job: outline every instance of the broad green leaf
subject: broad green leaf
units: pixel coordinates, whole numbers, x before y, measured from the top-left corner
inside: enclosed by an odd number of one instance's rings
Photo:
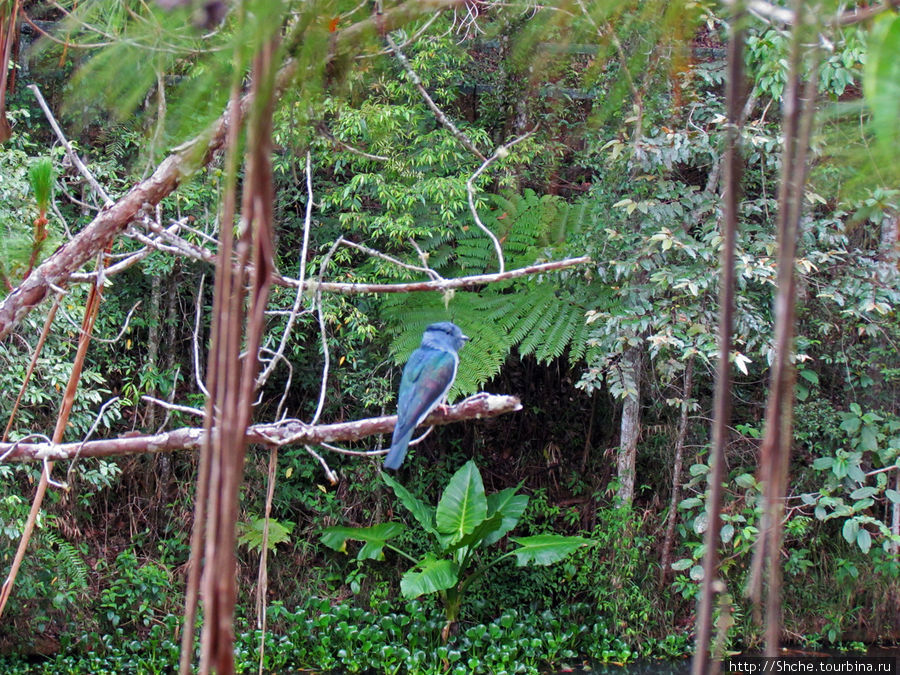
[[[839,427],[851,434],[855,434],[859,429],[862,421],[855,415],[844,414],[844,418]]]
[[[752,488],[756,485],[756,481],[754,476],[749,473],[744,473],[739,475],[734,479],[736,484],[740,487],[746,489]]]
[[[678,509],[688,509],[693,508],[702,504],[702,500],[697,497],[690,497],[681,501],[678,505]]]
[[[859,483],[864,483],[866,478],[864,473],[857,460],[857,462],[848,466],[846,473],[850,478]]]
[[[383,548],[388,540],[401,534],[405,527],[400,523],[389,522],[367,527],[359,527],[337,526],[325,528],[320,537],[323,544],[334,550],[345,553],[347,540],[363,541],[364,545],[356,556],[358,560],[370,559],[383,559]]]
[[[515,538],[509,538],[521,547],[513,551],[517,558],[517,566],[524,566],[528,564],[547,565],[560,561],[581,547],[590,544],[592,540],[581,537],[546,534],[527,537]]]
[[[853,515],[853,511],[851,507],[843,503],[842,500],[837,500],[833,505],[833,510],[825,518],[825,520],[830,520],[836,518],[844,518]]]
[[[694,520],[693,527],[694,532],[698,534],[704,533],[708,527],[709,518],[707,512],[703,511],[696,516]]]
[[[854,500],[858,500],[868,498],[873,496],[879,492],[877,488],[870,486],[864,486],[866,487],[861,487],[855,490],[851,493],[850,498]]]
[[[457,584],[459,579],[459,569],[456,563],[450,560],[442,559],[436,559],[431,556],[427,557],[414,567],[405,573],[401,579],[401,592],[404,598],[411,599],[426,594],[433,593],[451,588]]]
[[[893,503],[896,504],[900,503],[900,494],[897,490],[891,489],[886,489],[884,493],[887,498]]]
[[[692,566],[693,560],[689,558],[683,558],[671,564],[671,568],[676,571],[682,571],[687,569]]]
[[[845,521],[842,530],[842,534],[845,540],[849,543],[855,543],[859,529],[858,521],[855,519],[849,519]]]
[[[868,41],[868,48],[864,76],[864,89],[865,97],[873,115],[873,125],[880,144],[885,148],[892,148],[895,153],[900,137],[900,58],[900,16],[883,15],[874,21]]]
[[[438,504],[435,514],[435,522],[438,532],[452,536],[457,541],[471,532],[487,518],[487,501],[480,472],[474,462],[470,460],[453,475]]]
[[[493,514],[476,527],[472,532],[456,541],[450,539],[440,542],[446,552],[459,549],[464,547],[479,546],[489,536],[493,536],[502,526],[503,519],[501,514]]]
[[[856,538],[856,542],[860,549],[864,553],[868,553],[871,547],[871,536],[868,530],[861,528],[857,533]]]
[[[239,534],[238,539],[239,544],[258,551],[262,549],[263,538],[266,520],[265,518],[257,518],[248,524],[238,523]],[[290,541],[290,536],[295,524],[289,521],[279,521],[269,518],[269,523],[267,544],[269,550],[274,550],[278,544]]]
[[[806,369],[803,369],[797,372],[801,377],[813,384],[819,384],[819,379],[817,373],[814,371]]]
[[[434,509],[410,493],[408,489],[386,473],[382,471],[381,476],[382,480],[391,488],[401,503],[407,508],[424,530],[433,534],[437,534],[434,524]]]
[[[826,470],[832,468],[834,461],[834,457],[819,457],[813,461],[813,468],[817,470]]]
[[[856,501],[852,506],[852,512],[857,513],[865,511],[872,507],[874,504],[874,500],[869,497]]]
[[[704,576],[704,571],[703,566],[698,564],[693,566],[690,570],[689,575],[693,581],[702,581]]]
[[[859,448],[865,451],[876,451],[878,446],[877,439],[877,434],[875,428],[869,425],[863,425],[860,431],[859,440]]]
[[[733,538],[735,531],[734,525],[727,523],[722,526],[720,533],[721,538],[722,542],[726,544],[730,542]]]
[[[498,512],[502,517],[502,522],[499,528],[484,538],[484,545],[492,545],[515,527],[524,512],[529,500],[528,496],[515,494],[517,488],[506,488],[500,492],[487,495],[488,513],[492,515]]]

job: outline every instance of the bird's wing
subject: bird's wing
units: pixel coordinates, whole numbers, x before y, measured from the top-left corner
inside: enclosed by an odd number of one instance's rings
[[[455,377],[459,358],[454,353],[434,349],[420,348],[414,352],[404,369],[398,399],[398,421],[395,433],[402,435],[416,427],[441,400],[447,393]]]

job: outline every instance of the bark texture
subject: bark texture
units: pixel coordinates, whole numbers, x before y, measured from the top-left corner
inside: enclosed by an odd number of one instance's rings
[[[59,461],[71,460],[77,457],[111,457],[150,453],[163,453],[184,450],[197,451],[202,445],[204,434],[203,428],[185,427],[157,434],[60,444],[46,443],[0,443],[0,456],[6,455],[4,461],[11,462],[39,461],[45,459]],[[338,423],[309,426],[295,420],[277,424],[259,424],[247,428],[247,442],[265,446],[311,445],[357,441],[373,435],[391,433],[396,423],[396,415]],[[520,410],[521,402],[517,397],[508,395],[478,394],[452,406],[437,407],[423,422],[422,426],[439,426],[474,419],[485,419]]]
[[[626,380],[633,380],[633,390],[628,393],[624,401],[620,430],[620,447],[617,458],[617,473],[619,484],[617,495],[623,505],[631,505],[634,496],[635,474],[637,448],[640,432],[640,386],[642,374],[642,354],[639,347],[631,347],[625,353],[622,360]]]

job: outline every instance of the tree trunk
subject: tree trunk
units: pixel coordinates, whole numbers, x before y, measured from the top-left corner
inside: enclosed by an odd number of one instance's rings
[[[145,367],[153,376],[159,372],[159,364],[160,330],[161,278],[155,274],[151,279],[151,290],[149,311],[151,322],[148,328],[147,357]],[[156,414],[157,404],[148,401],[145,420],[146,427],[154,430],[156,423]],[[158,394],[155,383],[148,388],[147,393],[155,398]]]
[[[681,495],[680,489],[681,485],[680,481],[683,463],[683,453],[688,423],[689,403],[692,391],[693,380],[694,358],[690,357],[685,367],[684,378],[684,386],[679,423],[675,444],[671,496],[666,529],[660,561],[660,586],[664,586],[671,570],[671,554],[674,542],[674,536],[677,517],[677,508]]]
[[[620,431],[620,446],[617,459],[617,471],[619,486],[617,495],[623,506],[631,506],[634,494],[636,457],[640,426],[640,393],[642,354],[639,347],[630,347],[624,354],[622,359],[623,377],[626,387]]]

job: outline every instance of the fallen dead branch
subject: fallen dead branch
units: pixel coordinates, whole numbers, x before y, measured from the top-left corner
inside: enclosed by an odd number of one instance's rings
[[[0,443],[0,455],[6,462],[47,461],[60,461],[89,457],[115,457],[146,453],[172,452],[182,450],[196,451],[201,447],[204,433],[202,428],[187,427],[156,434],[57,444],[51,443]],[[253,425],[247,429],[247,442],[272,447],[276,446],[332,443],[357,441],[372,435],[392,432],[397,416],[383,416],[347,422],[319,425],[307,425],[297,420]],[[456,405],[439,407],[426,418],[422,425],[443,425],[470,419],[482,419],[520,410],[520,400],[514,396],[481,393],[468,398]]]

